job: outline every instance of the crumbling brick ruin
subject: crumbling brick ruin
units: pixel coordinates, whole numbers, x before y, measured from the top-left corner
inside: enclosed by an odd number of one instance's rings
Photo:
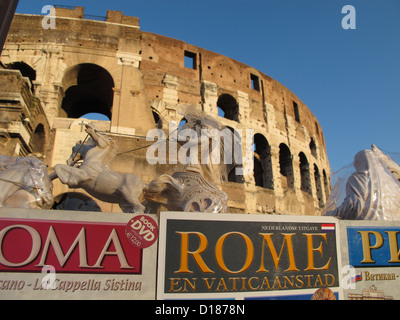
[[[232,174],[220,186],[229,196],[229,213],[298,214],[319,215],[329,193],[329,166],[322,129],[315,117],[304,103],[288,89],[258,70],[230,58],[181,41],[141,30],[138,18],[127,16],[118,11],[108,11],[104,19],[85,16],[83,7],[68,8],[56,7],[56,29],[42,29],[43,16],[22,14],[15,15],[1,58],[0,81],[0,152],[9,155],[36,155],[49,166],[49,172],[56,163],[65,163],[75,142],[85,137],[80,117],[93,111],[109,117],[110,121],[97,121],[95,125],[113,136],[119,147],[118,156],[111,166],[114,171],[135,173],[147,183],[161,174],[177,170],[175,165],[151,166],[146,162],[146,140],[141,138],[160,121],[182,121],[182,115],[176,112],[179,104],[189,104],[198,107],[231,129],[254,129],[254,150],[253,169],[242,176]],[[70,190],[56,181],[54,188],[55,197],[60,202],[66,199],[81,199],[80,209],[89,208],[104,211],[119,211],[119,206],[100,202],[77,190]]]

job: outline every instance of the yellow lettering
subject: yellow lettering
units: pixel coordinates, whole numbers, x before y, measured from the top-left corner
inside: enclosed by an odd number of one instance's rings
[[[236,280],[237,280],[241,279],[237,277],[238,278],[230,278],[228,279],[232,280],[232,291],[237,291],[236,286]]]
[[[322,243],[321,242],[318,248],[314,248],[313,245],[313,238],[314,236],[318,236],[323,237],[324,241],[327,242],[326,233],[313,234],[308,234],[306,233],[304,234],[307,238],[307,242],[308,262],[308,266],[305,270],[305,271],[314,270],[324,270],[329,269],[329,267],[331,260],[331,256],[325,266],[321,267],[318,268],[314,266],[314,251],[318,251],[321,255],[323,257],[322,247]]]
[[[272,289],[282,289],[282,287],[278,276],[276,276],[273,284]],[[278,286],[278,288],[275,288],[275,284],[279,285]]]
[[[397,234],[400,232],[396,231],[386,231],[387,235],[388,233],[390,251],[391,261],[390,259],[389,263],[399,263],[400,261],[399,257],[400,253],[398,247]]]
[[[210,278],[203,278],[204,282],[205,281],[208,291],[210,291],[213,285],[215,280],[217,279],[215,278],[210,279],[213,280],[212,281],[210,285],[208,281],[209,279]]]
[[[241,273],[245,271],[250,267],[253,260],[254,252],[254,248],[251,239],[246,235],[242,233],[238,232],[230,232],[225,234],[219,238],[216,244],[215,250],[215,254],[216,260],[221,269],[226,272],[233,274]],[[237,271],[233,271],[227,268],[223,256],[223,249],[224,243],[227,237],[234,234],[238,235],[244,239],[246,246],[247,250],[245,263],[241,269]]]
[[[260,290],[264,290],[264,286],[265,284],[267,289],[271,289],[270,285],[269,284],[268,278],[266,277],[264,277],[263,282],[262,282]]]
[[[183,278],[184,282],[184,288],[182,292],[188,292],[186,284],[190,285],[188,286],[193,290],[191,291],[195,291],[195,287],[197,278],[192,278],[193,282],[192,284],[188,278]]]
[[[297,275],[296,277],[296,281],[300,284],[296,284],[296,288],[302,288],[304,285],[303,276],[301,275]]]
[[[256,280],[258,281],[258,277],[253,277],[248,280],[248,285],[250,289],[254,291],[255,290],[259,290],[257,289],[261,286],[259,284],[257,287],[253,287],[251,281],[255,279]]]
[[[286,242],[289,260],[289,268],[284,271],[298,271],[300,270],[296,267],[293,247],[292,238],[295,234],[294,233],[286,234],[282,233],[284,236],[284,240],[278,257],[277,252],[272,240],[272,233],[265,234],[263,233],[259,233],[263,238],[262,252],[261,257],[261,266],[257,272],[268,272],[264,265],[264,258],[265,242],[266,242],[270,250],[275,267],[277,269],[280,261],[285,244]]]
[[[311,287],[311,278],[314,276],[312,275],[306,275],[303,277],[307,278],[308,282],[306,283],[308,283],[308,287]]]
[[[215,291],[221,291],[220,287],[223,287],[223,291],[228,291],[224,278],[220,278],[220,280],[217,287]]]
[[[320,275],[317,275],[317,278],[315,282],[314,287],[321,287],[323,286],[322,279]]]
[[[181,250],[180,269],[174,273],[193,273],[193,271],[189,270],[188,263],[188,255],[192,255],[197,264],[200,268],[203,273],[214,273],[206,264],[200,255],[207,249],[208,241],[205,235],[199,232],[175,232],[181,235]],[[194,251],[189,251],[189,235],[194,235],[199,238],[200,242],[198,249]]]
[[[328,287],[332,286],[335,282],[335,278],[334,275],[330,274],[325,274],[325,286]],[[331,282],[328,281],[329,276],[331,278]]]
[[[287,288],[286,283],[290,283],[289,284],[292,289],[294,286],[294,275],[293,277],[292,275],[290,280],[288,276],[283,276],[283,278],[285,281],[285,288]]]
[[[380,248],[383,244],[383,238],[381,234],[379,232],[375,231],[357,231],[361,234],[363,253],[363,259],[360,263],[374,263],[376,262],[372,260],[371,251],[372,249],[376,249]],[[370,240],[370,235],[374,235],[376,240],[374,245],[372,247]]]
[[[180,278],[170,278],[170,288],[169,292],[180,292],[182,289],[182,287],[176,288],[175,290],[175,286],[178,286],[180,281]]]

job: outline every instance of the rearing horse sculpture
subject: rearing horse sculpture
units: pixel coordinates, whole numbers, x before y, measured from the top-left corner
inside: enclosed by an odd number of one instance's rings
[[[52,179],[59,178],[62,183],[67,185],[71,188],[81,188],[94,197],[102,201],[110,203],[118,203],[122,211],[126,213],[143,213],[145,208],[140,201],[145,184],[140,178],[132,174],[123,174],[112,171],[108,166],[116,156],[117,146],[114,140],[101,133],[90,124],[85,124],[86,131],[90,137],[87,141],[77,143],[73,148],[73,152],[67,161],[67,165],[58,164],[54,167],[55,171],[51,176]],[[80,166],[77,162],[83,160]]]
[[[39,209],[47,209],[52,207],[54,201],[52,193],[52,184],[48,175],[46,166],[40,160],[33,157],[11,157],[0,154],[0,207],[26,208]]]

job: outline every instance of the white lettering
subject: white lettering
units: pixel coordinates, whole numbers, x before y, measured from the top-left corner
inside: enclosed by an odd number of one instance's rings
[[[351,29],[356,29],[356,11],[354,6],[350,5],[345,5],[342,9],[342,14],[346,14],[347,12],[347,15],[343,17],[342,22],[342,28],[346,30]]]
[[[47,274],[47,275],[43,277],[42,282],[42,288],[46,290],[51,289],[56,289],[56,271],[54,267],[50,265],[47,265],[43,267],[41,272]]]
[[[51,29],[56,29],[56,12],[54,6],[48,5],[46,5],[42,7],[42,12],[43,14],[47,14],[42,20],[42,28],[46,30]]]
[[[38,254],[40,250],[41,244],[41,238],[39,233],[32,227],[24,225],[12,225],[0,231],[0,263],[8,267],[20,267],[30,263],[35,259]],[[6,259],[3,254],[2,247],[3,249],[3,243],[4,237],[9,231],[13,229],[18,229],[16,228],[20,228],[28,231],[32,239],[32,246],[30,254],[28,258],[22,262],[11,262]]]
[[[47,257],[50,245],[52,245],[60,266],[63,267],[66,262],[67,261],[77,245],[79,246],[79,253],[80,267],[90,267],[87,262],[86,238],[85,233],[85,228],[82,228],[80,232],[69,249],[65,256],[61,247],[56,234],[52,226],[51,226],[46,240],[41,258],[39,263],[37,266],[41,267],[45,267],[45,261]]]
[[[122,269],[132,269],[134,268],[130,266],[127,261],[123,250],[117,233],[115,229],[113,229],[96,263],[93,267],[98,268],[103,268],[101,264],[103,260],[106,255],[116,255],[118,258]],[[110,248],[111,243],[113,243],[115,248],[115,252],[109,251],[108,250],[109,246]]]

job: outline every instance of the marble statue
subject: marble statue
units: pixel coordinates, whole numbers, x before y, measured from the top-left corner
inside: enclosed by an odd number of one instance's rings
[[[226,193],[222,191],[205,179],[201,171],[200,167],[192,166],[186,166],[184,170],[177,172],[172,175],[165,174],[152,181],[144,190],[144,198],[149,201],[163,205],[171,211],[198,212],[202,212],[217,213],[226,212],[228,199]]]
[[[56,164],[54,173],[50,176],[52,180],[59,178],[62,183],[67,185],[71,188],[81,188],[94,197],[102,201],[119,204],[123,212],[130,212],[143,213],[146,208],[143,203],[150,207],[164,205],[168,210],[192,212],[226,212],[228,196],[205,177],[205,173],[198,161],[189,161],[182,171],[177,171],[171,175],[165,174],[155,179],[147,185],[138,177],[132,174],[123,174],[112,171],[108,166],[116,155],[117,146],[114,140],[105,134],[100,132],[91,124],[85,124],[89,139],[75,145],[66,165]],[[215,125],[208,117],[198,113],[194,115],[186,114],[188,121],[185,128],[190,128],[200,133],[200,129],[210,124]],[[200,139],[206,139],[205,143],[200,140],[193,142],[199,144],[200,148],[210,141],[208,136]],[[206,166],[209,176],[220,176],[213,173],[211,166]],[[180,148],[189,148],[187,143]]]
[[[387,155],[382,152],[376,145],[372,145],[371,148],[373,152],[377,155],[382,164],[388,168],[388,169],[396,179],[400,181],[400,166],[395,162]]]
[[[179,113],[185,116],[186,122],[180,130],[190,129],[196,132],[198,139],[191,142],[186,142],[180,147],[190,149],[192,143],[197,143],[200,151],[196,154],[189,154],[187,163],[182,171],[177,171],[171,175],[167,174],[162,175],[146,186],[144,190],[144,197],[147,201],[164,205],[169,210],[174,211],[197,212],[222,213],[227,211],[228,196],[213,183],[217,180],[221,180],[226,173],[225,170],[226,166],[222,164],[213,165],[211,161],[203,165],[200,156],[205,153],[203,148],[212,149],[212,137],[205,135],[203,129],[214,129],[221,130],[222,126],[213,118],[202,111],[190,105],[180,105],[178,109]],[[223,147],[219,150],[223,154]]]
[[[363,150],[356,155],[353,163],[355,170],[347,180],[346,184],[344,201],[339,204],[335,198],[335,192],[332,193],[327,205],[325,215],[332,216],[336,216],[341,219],[356,220],[400,220],[400,183],[392,173],[385,163],[389,163],[393,166],[394,162],[390,163],[386,157],[383,160],[383,153],[378,152],[376,147],[373,147],[374,151],[370,150]]]
[[[51,177],[52,179],[59,178],[62,183],[67,185],[71,188],[82,188],[92,196],[102,201],[110,203],[118,203],[122,211],[126,213],[143,213],[145,208],[141,203],[140,198],[142,195],[145,184],[140,178],[132,174],[124,174],[115,172],[110,169],[109,165],[116,156],[117,146],[114,140],[106,135],[100,132],[92,124],[85,124],[89,139],[83,142],[79,142],[73,147],[73,151],[70,157],[67,161],[67,165],[57,164]]]
[[[54,199],[52,193],[52,184],[47,171],[47,167],[39,159],[32,157],[12,157],[0,155],[0,207],[24,208],[41,209],[48,209],[52,207]]]

